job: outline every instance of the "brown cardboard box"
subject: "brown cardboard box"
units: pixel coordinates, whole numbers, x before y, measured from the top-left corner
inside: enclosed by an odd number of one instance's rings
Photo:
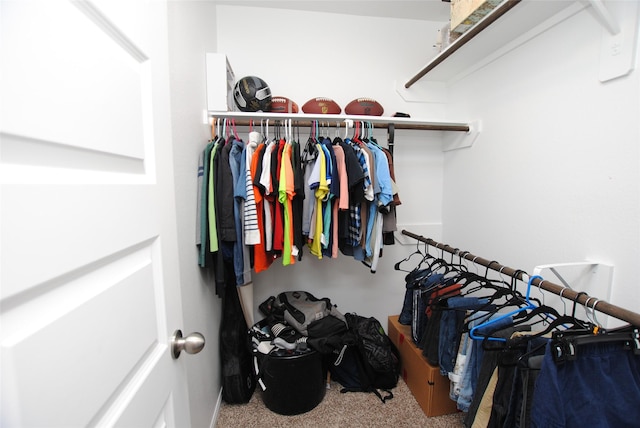
[[[439,368],[429,364],[420,349],[416,347],[411,338],[410,327],[399,323],[398,316],[388,316],[388,336],[400,352],[401,364],[401,375],[426,415],[430,417],[453,413],[457,412],[456,403],[449,396],[449,379],[441,375]]]
[[[450,24],[451,32],[455,34],[462,34],[473,26],[497,7],[503,0],[451,0],[451,15]]]

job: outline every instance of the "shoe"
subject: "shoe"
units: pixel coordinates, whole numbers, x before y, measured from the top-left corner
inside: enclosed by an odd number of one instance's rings
[[[306,341],[307,341],[307,336],[302,336],[297,339],[293,342],[287,342],[284,338],[278,337],[273,340],[273,344],[276,348],[288,350],[292,351],[294,350],[300,352],[305,352],[308,348]]]
[[[306,336],[303,336],[292,327],[281,323],[277,323],[271,326],[271,330],[275,338],[273,341],[273,345],[281,349],[303,351],[307,350]]]

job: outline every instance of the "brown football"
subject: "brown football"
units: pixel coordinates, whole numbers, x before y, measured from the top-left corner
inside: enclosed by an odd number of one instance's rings
[[[340,106],[333,100],[329,98],[321,97],[316,97],[306,102],[302,107],[302,112],[310,114],[340,114],[342,110]]]
[[[273,96],[271,100],[271,105],[270,112],[279,113],[298,113],[299,109],[297,104],[293,101],[286,97],[282,96]]]
[[[357,98],[352,101],[346,105],[345,109],[345,113],[351,115],[360,115],[377,116],[381,116],[384,112],[382,105],[375,100],[370,98]]]

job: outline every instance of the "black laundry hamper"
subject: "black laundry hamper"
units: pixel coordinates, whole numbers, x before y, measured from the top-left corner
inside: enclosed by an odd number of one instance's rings
[[[262,382],[265,388],[262,392],[262,396],[265,406],[274,412],[284,415],[294,415],[307,412],[315,408],[323,399],[325,395],[325,385],[326,371],[323,367],[323,360],[322,355],[314,350],[310,349],[305,352],[286,353],[281,351],[273,352],[269,355],[259,354],[259,362]]]

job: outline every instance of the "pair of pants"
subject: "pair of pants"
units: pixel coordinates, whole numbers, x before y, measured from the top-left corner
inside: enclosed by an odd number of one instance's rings
[[[636,427],[640,418],[640,356],[627,349],[620,342],[584,344],[577,347],[576,360],[557,363],[552,358],[553,347],[551,341],[547,346],[541,369],[536,382],[531,411],[532,427],[548,428],[619,427]]]
[[[464,297],[457,296],[446,299],[446,305],[447,309],[442,309],[443,312],[440,321],[438,356],[441,374],[446,376],[448,373],[453,372],[460,341],[462,328],[466,314],[466,310],[474,310],[485,306],[488,302],[488,298]],[[486,309],[491,311],[491,308]]]
[[[477,340],[469,338],[466,355],[467,355],[466,365],[462,374],[462,379],[460,385],[460,392],[457,401],[457,406],[460,411],[467,412],[472,403],[478,380],[484,351],[482,345],[482,340]],[[470,329],[478,326],[478,334],[490,336],[493,332],[501,330],[512,325],[514,320],[509,316],[505,317],[500,314],[494,314],[488,317],[488,313],[483,311],[479,311],[474,319],[470,321],[468,325]],[[495,320],[488,326],[480,328],[482,325],[491,320]]]

